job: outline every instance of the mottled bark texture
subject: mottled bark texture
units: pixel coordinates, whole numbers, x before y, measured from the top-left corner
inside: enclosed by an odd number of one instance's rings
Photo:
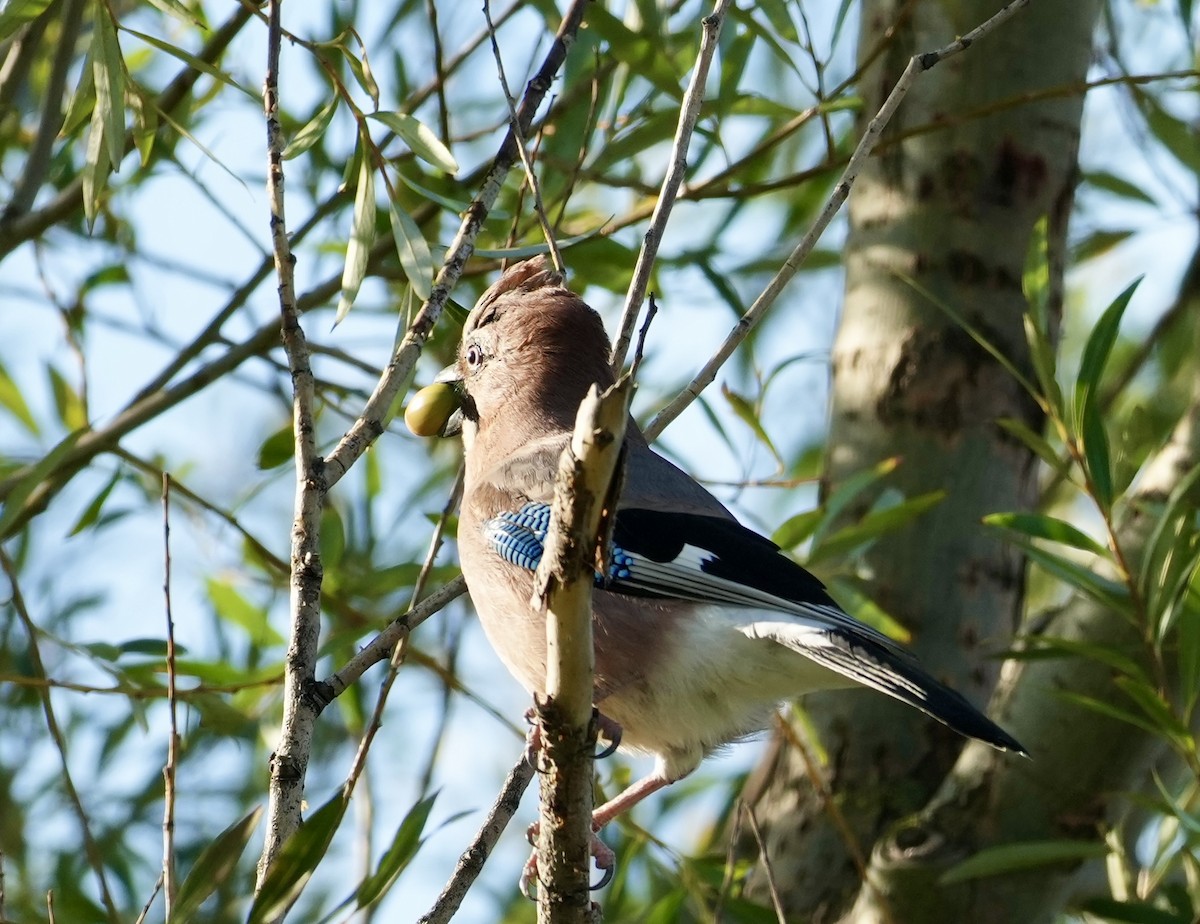
[[[979,523],[985,513],[1026,509],[1034,500],[1034,467],[1030,453],[1000,430],[996,419],[1012,416],[1040,429],[1038,409],[1018,385],[937,303],[966,319],[1021,367],[1029,366],[1022,326],[1022,270],[1035,222],[1049,214],[1051,236],[1061,244],[1072,197],[1082,100],[1078,95],[1022,104],[1023,94],[1082,79],[1088,68],[1097,3],[1035,2],[986,40],[921,76],[851,194],[845,306],[833,353],[833,394],[825,492],[882,459],[899,455],[903,462],[887,483],[907,495],[946,490],[944,503],[867,551],[865,561],[877,600],[913,631],[913,647],[927,667],[980,705],[989,701],[1000,667],[991,654],[1007,647],[1020,615],[1023,593],[1022,560]],[[949,771],[964,742],[926,717],[869,692],[815,695],[805,703],[828,754],[831,790],[865,857],[894,821],[922,809]],[[776,744],[751,783],[775,878],[789,916],[817,924],[841,919],[854,900],[862,878],[844,838],[809,781],[803,760],[782,742]],[[899,18],[895,39],[863,76],[864,119],[876,110],[912,55],[941,45],[995,13],[999,0],[947,3],[865,0],[859,48],[873,49]],[[750,885],[760,898],[767,894],[761,867]]]

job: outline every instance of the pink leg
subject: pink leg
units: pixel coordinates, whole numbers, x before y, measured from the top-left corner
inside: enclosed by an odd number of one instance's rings
[[[654,772],[634,783],[615,797],[593,811],[593,829],[597,831],[617,816],[627,811],[645,798],[668,785],[671,781]]]

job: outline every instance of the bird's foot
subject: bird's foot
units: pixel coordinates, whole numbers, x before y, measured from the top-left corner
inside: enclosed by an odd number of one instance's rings
[[[614,852],[599,837],[594,830],[589,839],[589,853],[601,875],[597,882],[589,884],[589,889],[595,891],[603,888],[610,883],[615,873],[616,858]],[[521,893],[531,901],[536,901],[536,886],[540,880],[536,842],[540,826],[538,822],[534,822],[527,830],[527,838],[535,847],[524,865],[519,885]]]
[[[594,714],[598,732],[597,739],[602,746],[594,755],[594,759],[600,760],[609,757],[618,750],[622,737],[622,729],[619,723],[595,709]],[[529,727],[526,736],[525,757],[530,766],[537,768],[537,755],[541,748],[541,726],[537,719],[536,709],[532,707],[525,712],[524,717]]]

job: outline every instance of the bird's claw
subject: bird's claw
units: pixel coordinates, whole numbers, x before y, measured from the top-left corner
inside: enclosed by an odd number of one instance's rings
[[[597,833],[592,832],[589,842],[589,853],[601,875],[597,882],[589,884],[589,890],[596,891],[605,887],[611,882],[615,874],[616,857],[612,849],[600,839]],[[536,884],[540,882],[537,850],[536,846],[524,865],[519,884],[521,894],[530,901],[536,901]],[[533,822],[527,830],[526,836],[530,843],[535,845],[540,827],[538,822]]]
[[[622,737],[622,728],[616,721],[601,713],[597,712],[596,717],[598,733],[598,740],[603,740],[607,742],[604,746],[593,755],[596,760],[607,758],[616,752],[620,745]]]

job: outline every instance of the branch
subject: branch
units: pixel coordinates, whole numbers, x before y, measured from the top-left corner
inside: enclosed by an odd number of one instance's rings
[[[657,198],[649,227],[644,236],[623,310],[620,324],[610,357],[610,365],[617,375],[623,366],[638,315],[645,297],[657,252],[687,167],[687,155],[693,131],[701,110],[706,80],[730,0],[716,0],[713,12],[702,21],[701,45],[691,79],[682,102],[668,170]]]
[[[293,387],[293,423],[297,481],[291,544],[290,617],[291,633],[285,658],[284,697],[281,737],[272,759],[265,841],[257,872],[257,888],[261,887],[281,846],[300,826],[306,773],[317,712],[302,705],[314,678],[319,646],[322,569],[319,542],[320,511],[326,488],[323,477],[324,464],[316,449],[313,407],[315,386],[305,336],[300,326],[294,284],[294,259],[287,236],[284,199],[283,138],[278,109],[279,63],[281,39],[280,0],[270,0],[267,71],[264,88],[264,105],[267,129],[268,176],[267,181],[274,260],[278,281],[283,344],[288,359]]]
[[[536,703],[541,746],[537,753],[541,775],[540,816],[537,846],[539,924],[590,921],[590,848],[592,837],[592,765],[595,742],[592,623],[592,589],[596,572],[604,573],[607,551],[602,528],[615,512],[613,488],[627,420],[631,381],[627,376],[601,396],[594,385],[579,408],[572,442],[560,460],[550,523],[544,552],[535,577],[532,607],[546,616],[547,654],[545,696]]]
[[[847,198],[854,182],[885,128],[918,77],[942,61],[965,50],[980,38],[992,31],[1031,1],[1013,0],[993,16],[970,32],[938,50],[913,56],[885,102],[868,125],[833,192],[812,226],[793,250],[777,273],[728,335],[720,347],[685,389],[656,414],[645,430],[646,439],[652,441],[694,401],[706,387],[714,381],[718,371],[773,304],[797,272]]]
[[[480,873],[503,831],[517,810],[522,796],[533,775],[533,769],[523,752],[507,776],[499,794],[473,841],[460,857],[452,876],[429,911],[418,920],[417,924],[445,924],[454,916],[466,894]]]

